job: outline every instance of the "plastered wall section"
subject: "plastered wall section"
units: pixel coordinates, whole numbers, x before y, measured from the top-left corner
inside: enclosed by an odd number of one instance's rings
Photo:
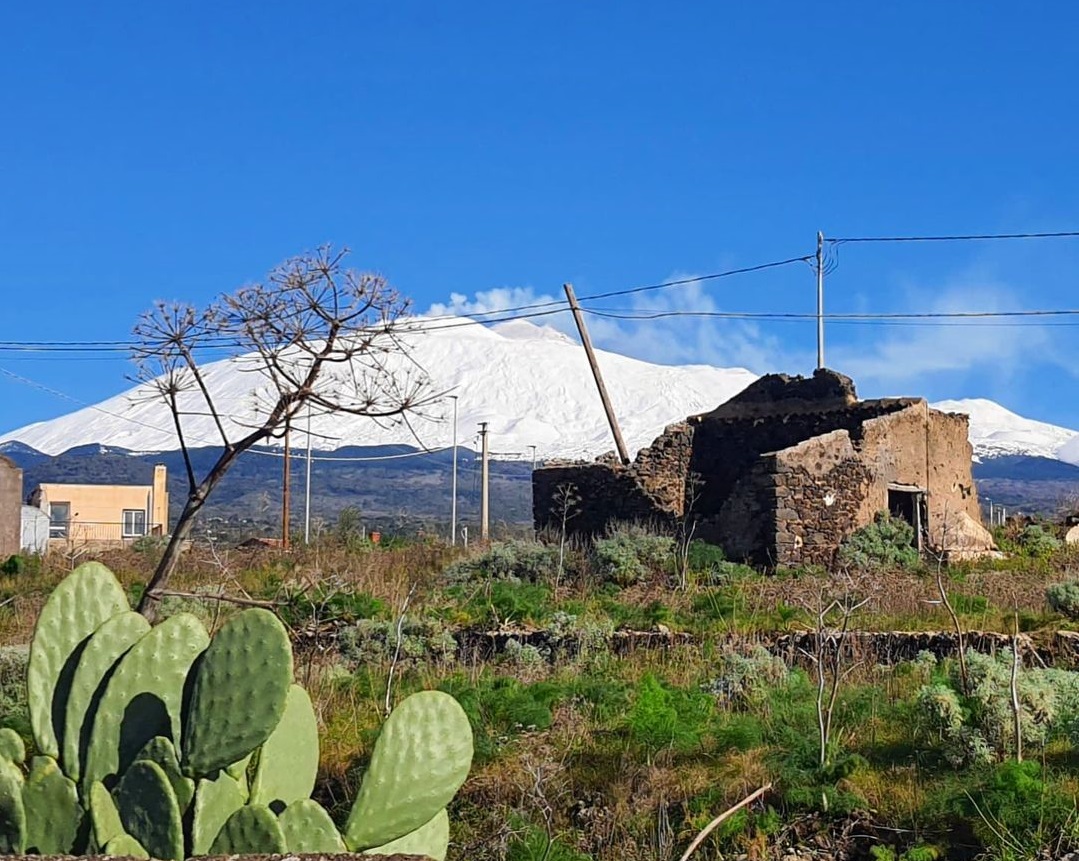
[[[878,512],[887,509],[889,485],[909,485],[926,490],[930,541],[939,544],[945,519],[963,510],[977,521],[980,515],[970,467],[971,452],[966,416],[941,413],[920,402],[894,413],[864,422],[859,440],[842,430],[819,436],[765,458],[759,479],[765,508],[768,494],[774,493],[775,526],[774,541],[763,540],[755,551],[746,553],[756,559],[782,565],[829,564],[842,541],[854,530],[871,522]]]
[[[22,470],[7,458],[0,456],[0,561],[20,552],[21,538],[21,516],[23,477]]]

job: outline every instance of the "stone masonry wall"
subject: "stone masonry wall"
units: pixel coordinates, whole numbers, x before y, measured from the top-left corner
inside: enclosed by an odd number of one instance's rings
[[[22,470],[7,458],[0,456],[0,562],[21,551],[21,514],[23,481]]]
[[[857,401],[849,378],[825,370],[808,379],[769,375],[715,410],[670,426],[627,467],[615,462],[552,465],[533,474],[534,521],[538,530],[558,524],[557,488],[572,484],[581,500],[566,528],[575,533],[600,534],[616,521],[650,522],[670,526],[687,514],[697,522],[697,537],[722,545],[730,557],[767,565],[830,564],[842,540],[887,508],[890,483],[925,489],[931,541],[947,515],[962,512],[981,521],[973,482],[967,417],[933,411],[924,400],[911,398]]]

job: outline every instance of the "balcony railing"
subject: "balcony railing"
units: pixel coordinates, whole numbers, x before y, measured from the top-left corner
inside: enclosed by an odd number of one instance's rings
[[[133,534],[125,530],[123,522],[91,521],[70,521],[66,523],[50,523],[50,542],[55,544],[68,543],[96,543],[100,542],[117,543],[129,543],[148,535],[163,535],[165,531],[163,524],[151,524],[146,531]]]

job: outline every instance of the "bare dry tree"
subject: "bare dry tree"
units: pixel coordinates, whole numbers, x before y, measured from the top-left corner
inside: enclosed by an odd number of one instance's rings
[[[326,248],[291,259],[272,271],[264,282],[246,286],[200,310],[188,304],[160,302],[140,318],[134,330],[138,376],[169,409],[184,461],[189,492],[166,549],[141,599],[139,611],[152,618],[154,607],[174,570],[200,510],[240,455],[260,443],[282,437],[298,415],[348,414],[383,421],[404,420],[435,400],[426,372],[411,358],[406,317],[408,305],[380,276],[347,270],[342,263],[348,251]],[[253,376],[254,414],[232,415],[237,405],[215,391],[206,366],[206,349],[226,348],[240,354],[233,362]],[[214,441],[195,437],[185,425],[193,416],[211,417],[217,434]],[[191,450],[198,446],[220,446],[220,454],[208,469],[199,475]]]

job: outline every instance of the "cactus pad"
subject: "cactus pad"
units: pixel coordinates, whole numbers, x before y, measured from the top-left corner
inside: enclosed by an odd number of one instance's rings
[[[24,762],[26,753],[24,744],[22,739],[16,731],[8,727],[4,727],[0,729],[0,756],[8,760],[13,763],[20,763]]]
[[[0,763],[0,855],[20,855],[24,853],[26,845],[26,834],[27,824],[22,795],[23,791],[23,779],[21,773],[11,762],[5,760]]]
[[[174,791],[181,813],[186,811],[194,795],[195,785],[193,780],[184,776],[181,772],[174,746],[168,738],[157,736],[149,741],[136,756],[136,761],[149,761],[154,762],[162,768]]]
[[[253,608],[241,612],[227,621],[214,637],[196,670],[182,744],[184,771],[190,775],[205,774],[240,760],[267,740],[281,719],[292,678],[292,651],[287,632],[281,622],[268,610]]]
[[[124,831],[138,841],[153,858],[180,861],[184,858],[184,840],[181,812],[170,782],[164,771],[157,763],[143,760],[135,762],[125,773],[116,790],[116,804]]]
[[[137,839],[127,834],[119,834],[104,846],[104,855],[118,857],[127,857],[149,859],[150,855]]]
[[[293,854],[333,854],[346,852],[346,848],[342,839],[328,813],[316,801],[309,799],[302,799],[292,803],[279,815],[278,820],[285,839],[286,851]]]
[[[74,782],[62,774],[55,760],[47,755],[33,758],[30,774],[23,787],[22,798],[26,816],[26,848],[42,855],[64,855],[73,853],[83,819],[83,811],[79,804]]]
[[[116,837],[124,834],[124,829],[114,800],[102,782],[95,782],[90,787],[88,804],[93,836],[97,846],[105,847]]]
[[[104,692],[102,682],[121,656],[136,642],[150,630],[150,623],[140,614],[129,611],[118,613],[100,625],[89,639],[80,657],[71,684],[66,706],[61,747],[63,768],[66,774],[77,782],[80,777],[96,706]]]
[[[61,677],[82,642],[92,634],[105,620],[130,608],[123,589],[110,570],[98,562],[88,562],[78,567],[53,590],[40,613],[31,644],[27,674],[31,727],[38,749],[45,755],[57,757],[61,754],[58,735],[65,714],[67,693]]]
[[[448,850],[449,840],[449,821],[447,811],[443,808],[434,818],[420,828],[382,846],[365,850],[365,855],[415,855],[426,856],[436,861],[444,861]]]
[[[473,751],[471,726],[462,708],[452,696],[439,691],[425,691],[408,696],[391,714],[383,726],[374,748],[370,764],[344,830],[345,841],[350,850],[357,851],[383,845],[425,825],[449,802],[468,774]]]
[[[180,717],[186,676],[193,662],[206,648],[209,638],[201,622],[193,616],[181,613],[162,622],[136,642],[119,662],[107,685],[95,714],[82,775],[83,786],[87,786],[95,780],[109,781],[127,769],[141,748],[155,736],[162,735],[178,738],[180,734]]]
[[[275,815],[268,807],[257,805],[250,805],[241,808],[231,815],[213,843],[209,852],[214,855],[257,854],[280,854],[286,851],[284,835]]]
[[[295,801],[308,798],[314,788],[319,762],[319,750],[317,722],[310,698],[304,689],[297,684],[289,688],[284,712],[276,728],[260,749],[257,765],[251,785],[250,797],[253,802],[275,807],[291,805]]]
[[[245,804],[245,796],[238,783],[226,774],[222,772],[215,780],[204,779],[198,782],[195,795],[191,830],[192,836],[192,855],[197,856],[206,855],[229,817]]]

